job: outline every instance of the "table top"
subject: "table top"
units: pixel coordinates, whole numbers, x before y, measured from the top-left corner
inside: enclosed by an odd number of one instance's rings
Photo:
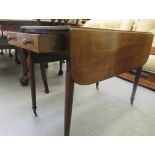
[[[150,53],[150,49],[152,44],[153,35],[150,33],[113,30],[98,29],[82,27],[68,26],[22,26],[22,34],[14,32],[12,35],[14,39],[13,39],[8,42],[13,44],[11,45],[17,45],[22,48],[32,51],[41,52],[41,48],[49,47],[49,50],[60,52],[62,51],[58,48],[64,46],[68,54],[68,58],[71,68],[72,77],[75,82],[79,84],[90,84],[101,81],[128,71],[134,69],[141,67],[147,60]],[[66,33],[67,37],[65,35],[61,35],[59,32]],[[56,35],[50,39],[47,39],[47,37]],[[36,34],[32,33],[36,31]],[[54,43],[52,47],[50,45]]]
[[[63,34],[68,33],[68,32],[71,28],[72,27],[76,27],[80,28],[80,26],[63,25],[61,26],[21,26],[21,30],[22,32],[31,33],[51,33],[56,32],[60,34],[63,33]]]

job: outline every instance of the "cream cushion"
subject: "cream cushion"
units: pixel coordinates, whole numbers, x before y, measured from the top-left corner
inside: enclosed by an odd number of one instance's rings
[[[135,23],[133,27],[134,27],[133,30],[135,31],[139,31],[148,32],[152,30],[153,29],[155,29],[155,19],[143,19],[135,21]]]
[[[84,27],[98,28],[107,29],[122,30],[131,30],[132,26],[134,22],[134,20],[92,20],[94,19],[87,21],[84,25]]]
[[[152,46],[155,47],[155,28],[150,31],[149,32],[153,33],[154,37],[153,39]]]
[[[144,66],[143,65],[143,70],[148,72],[155,73],[155,55],[150,55],[148,60]]]

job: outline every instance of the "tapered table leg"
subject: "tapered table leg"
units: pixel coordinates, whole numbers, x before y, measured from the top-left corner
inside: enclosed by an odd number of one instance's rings
[[[65,89],[65,119],[64,130],[64,134],[65,136],[69,136],[70,130],[71,120],[72,108],[73,100],[74,86],[74,82],[71,77],[71,73],[70,68],[67,60],[66,78]]]
[[[142,66],[140,69],[139,67],[136,71],[134,82],[133,87],[131,98],[131,103],[133,106],[133,103],[135,96],[137,88],[137,87],[141,73],[142,69]]]
[[[35,79],[34,64],[32,57],[32,56],[31,52],[28,52],[29,58],[28,56],[29,70],[29,76],[31,89],[32,103],[32,108],[35,115],[36,116],[37,116],[36,109],[37,109],[36,102],[36,90]]]

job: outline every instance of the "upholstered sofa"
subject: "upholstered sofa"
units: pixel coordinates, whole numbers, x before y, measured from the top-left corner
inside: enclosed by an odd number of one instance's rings
[[[120,30],[139,31],[146,32],[150,32],[154,34],[155,36],[155,19],[143,19],[131,20],[127,19],[129,20],[90,20],[86,22],[84,26],[86,27],[97,28],[109,29]],[[144,86],[151,89],[155,90],[155,37],[154,37],[152,45],[152,50],[150,51],[150,55],[148,60],[146,64],[143,67],[143,72],[140,81],[140,85]],[[134,75],[134,71],[132,71],[128,73],[125,73],[119,76],[120,77],[127,80],[132,81],[133,81]]]

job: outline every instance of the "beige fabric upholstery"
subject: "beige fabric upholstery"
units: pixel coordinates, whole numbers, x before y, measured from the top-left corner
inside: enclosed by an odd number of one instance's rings
[[[136,31],[150,32],[152,29],[155,29],[155,19],[143,19],[135,21],[135,23],[133,27],[134,27],[133,30]]]
[[[144,20],[139,20],[135,21],[135,24],[133,26],[133,31],[136,31],[149,32],[153,33],[155,35],[155,19],[142,19]],[[154,37],[153,41],[152,46],[155,46],[155,37]]]
[[[150,31],[148,31],[154,34],[154,36],[152,46],[155,47],[155,28]]]
[[[143,66],[143,70],[148,72],[155,73],[155,55],[150,55],[148,60],[147,63]]]
[[[84,26],[85,27],[97,28],[110,29],[125,30],[131,30],[132,26],[134,22],[134,20],[90,20],[86,22]]]
[[[133,30],[137,31],[150,32],[154,34],[155,36],[155,19],[142,19],[144,20],[140,20],[136,21],[133,27]],[[155,73],[155,55],[150,55],[147,62],[146,63],[143,67],[143,70],[148,72]],[[153,46],[155,47],[155,37],[154,37],[152,45]]]

